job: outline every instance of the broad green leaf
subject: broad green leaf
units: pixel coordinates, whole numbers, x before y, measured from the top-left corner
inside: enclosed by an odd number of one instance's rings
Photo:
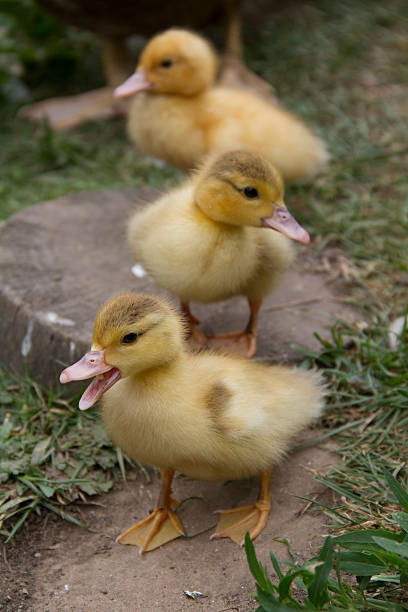
[[[397,553],[378,547],[378,549],[375,553],[375,555],[381,563],[389,569],[395,569],[397,566],[401,571],[408,572],[408,560]]]
[[[0,506],[0,514],[4,514],[12,508],[30,499],[34,499],[34,496],[30,495],[30,496],[17,497],[17,498],[12,499]]]
[[[401,528],[407,533],[408,533],[408,514],[403,512],[398,512],[393,515],[393,516],[396,521]]]
[[[397,500],[404,509],[408,512],[408,493],[392,475],[384,468],[383,472],[388,484],[394,495]]]
[[[113,482],[110,480],[103,482],[98,482],[98,485],[97,485],[100,492],[105,493],[109,491],[112,487],[113,486]]]
[[[0,461],[0,472],[4,472],[16,476],[20,474],[25,473],[29,464],[29,454],[18,459],[13,459],[2,461]]]
[[[279,585],[279,595],[280,599],[285,599],[291,595],[290,591],[291,589],[292,582],[296,580],[300,576],[304,577],[305,575],[309,577],[314,575],[308,571],[303,568],[298,569],[300,570],[289,572],[280,580]]]
[[[405,558],[408,558],[408,542],[395,542],[387,538],[383,538],[374,536],[373,539],[375,543],[386,550],[397,554]]]
[[[45,459],[47,455],[47,450],[49,446],[53,436],[49,436],[49,437],[39,441],[35,446],[32,452],[31,459],[31,465],[35,466],[36,465],[40,465]]]
[[[3,441],[7,440],[11,432],[13,427],[13,422],[11,421],[7,421],[9,422],[4,422],[0,427],[0,440]]]
[[[377,574],[372,576],[372,581],[379,582],[388,582],[396,584],[400,584],[400,575],[398,574]]]
[[[38,485],[40,489],[47,498],[49,498],[53,496],[55,492],[55,489],[48,485],[47,484],[39,483]]]
[[[258,587],[257,590],[257,600],[261,606],[260,611],[265,612],[292,612],[292,611],[300,608],[300,606],[292,605],[288,605],[279,601],[272,593],[267,593]]]
[[[266,571],[262,566],[257,559],[254,546],[251,540],[248,531],[245,536],[245,549],[248,562],[250,570],[260,588],[268,593],[273,594],[276,589],[272,583],[267,576]]]
[[[89,482],[83,482],[78,485],[80,489],[88,495],[96,495],[98,492],[97,488],[92,482],[88,481]]]
[[[280,581],[282,579],[284,575],[281,569],[278,561],[276,557],[272,551],[271,550],[270,555],[271,561],[274,569]]]
[[[344,548],[355,551],[368,552],[372,550],[377,550],[377,545],[373,541],[373,536],[377,536],[391,539],[400,542],[404,539],[404,534],[395,533],[381,529],[375,530],[358,530],[349,532],[333,538],[335,544],[337,544]]]
[[[325,540],[321,551],[317,559],[323,561],[322,565],[318,566],[315,571],[315,577],[310,584],[308,588],[308,595],[313,604],[319,609],[327,602],[329,598],[327,584],[329,574],[333,567],[334,552],[333,541],[329,535]]]
[[[339,565],[341,570],[357,576],[370,576],[384,572],[387,568],[385,564],[380,562],[376,556],[372,554],[349,552],[341,552],[338,556]]]
[[[40,496],[41,496],[41,492],[40,491],[34,483],[30,481],[29,477],[19,477],[19,481],[25,485],[29,488],[35,493]]]
[[[8,394],[4,392],[0,392],[0,405],[8,405],[13,403],[13,398]]]

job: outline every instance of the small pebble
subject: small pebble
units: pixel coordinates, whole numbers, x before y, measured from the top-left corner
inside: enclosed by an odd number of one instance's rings
[[[142,278],[148,274],[141,264],[137,263],[131,268],[131,269],[134,276],[135,276],[138,278]]]

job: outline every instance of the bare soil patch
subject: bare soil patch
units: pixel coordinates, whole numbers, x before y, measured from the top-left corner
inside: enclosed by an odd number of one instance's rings
[[[118,484],[111,493],[97,499],[97,505],[77,506],[76,516],[85,522],[92,531],[87,531],[62,521],[50,514],[41,519],[33,519],[7,551],[7,563],[2,559],[0,604],[5,612],[47,611],[51,612],[88,611],[185,611],[201,609],[214,611],[233,610],[248,612],[257,606],[249,594],[254,591],[254,583],[248,569],[244,550],[229,540],[210,541],[209,537],[216,522],[214,510],[248,503],[257,496],[257,480],[251,480],[222,483],[205,483],[181,477],[174,480],[174,497],[185,501],[179,515],[189,535],[207,531],[189,539],[179,539],[140,557],[136,547],[121,545],[115,542],[116,535],[144,516],[153,508],[159,489],[159,478],[150,470],[150,482],[140,469],[129,473],[127,482]],[[327,531],[325,515],[314,507],[307,508],[307,502],[297,499],[295,495],[332,503],[331,494],[315,481],[311,470],[323,471],[336,461],[336,456],[323,448],[314,447],[292,454],[272,475],[272,509],[267,527],[255,542],[258,558],[270,568],[269,553],[272,549],[280,560],[288,559],[286,545],[273,541],[275,537],[288,538],[298,559],[302,561],[317,552]],[[208,597],[195,600],[186,598],[185,590],[202,592]],[[304,437],[313,437],[319,433],[315,430],[306,433]]]

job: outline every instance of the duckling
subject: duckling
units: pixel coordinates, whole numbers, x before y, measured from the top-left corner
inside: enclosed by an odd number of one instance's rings
[[[240,479],[260,475],[260,493],[254,505],[221,511],[221,519],[212,538],[228,537],[241,543],[246,531],[254,539],[266,525],[270,508],[269,479],[272,467],[285,455],[291,439],[321,413],[324,392],[319,375],[315,372],[261,364],[235,357],[206,352],[195,354],[186,349],[182,318],[167,302],[150,295],[124,293],[111,298],[99,311],[95,320],[91,350],[77,362],[63,370],[60,376],[61,383],[95,377],[82,396],[78,408],[86,410],[102,397],[102,414],[104,423],[113,441],[132,459],[160,468],[162,481],[161,493],[156,507],[150,515],[121,534],[118,539],[123,544],[139,545],[141,554],[185,533],[174,509],[179,503],[171,497],[171,484],[175,470],[195,479],[211,481]]]
[[[217,68],[217,56],[208,42],[194,33],[180,29],[171,29],[153,37],[143,51],[136,72],[114,91],[115,97],[124,97],[137,93],[132,102],[129,113],[128,130],[130,137],[144,153],[160,158],[183,170],[191,169],[209,152],[240,148],[255,149],[279,169],[285,181],[306,180],[313,178],[326,164],[328,155],[324,144],[294,115],[251,92],[233,88],[213,86]]]
[[[195,327],[199,322],[190,311],[189,301],[209,302],[220,301],[238,295],[246,296],[250,310],[250,318],[245,330],[211,337],[223,340],[223,349],[251,356],[256,352],[256,329],[259,310],[263,299],[274,287],[283,273],[293,262],[295,254],[291,239],[309,243],[309,235],[295,220],[286,208],[283,198],[284,188],[280,174],[274,167],[256,153],[245,151],[232,151],[211,155],[197,172],[183,184],[165,194],[152,204],[134,214],[128,225],[129,242],[136,258],[159,285],[179,297],[182,309],[190,325],[190,332],[196,344],[207,345],[209,340]]]

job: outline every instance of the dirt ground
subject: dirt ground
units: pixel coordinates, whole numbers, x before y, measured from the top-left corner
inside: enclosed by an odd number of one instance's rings
[[[186,500],[178,513],[189,536],[199,533],[196,537],[179,539],[140,557],[136,547],[120,545],[114,541],[119,533],[144,516],[153,508],[159,489],[159,481],[156,474],[149,472],[150,480],[138,469],[129,474],[127,481],[117,485],[113,491],[89,505],[77,506],[76,515],[89,526],[90,532],[63,521],[51,514],[30,522],[19,535],[14,544],[3,549],[0,582],[0,607],[6,612],[130,611],[185,611],[196,610],[249,612],[257,607],[250,595],[254,590],[254,582],[248,568],[244,551],[230,540],[210,541],[209,536],[217,522],[213,510],[245,504],[254,499],[257,492],[257,480],[222,483],[204,483],[181,477],[174,480],[174,496],[180,500]],[[319,549],[327,532],[327,516],[295,495],[332,503],[331,494],[315,481],[312,470],[324,471],[337,460],[335,455],[321,447],[314,447],[292,454],[272,475],[272,509],[267,527],[255,542],[258,558],[270,568],[269,553],[272,549],[280,560],[288,560],[286,545],[273,541],[274,537],[289,538],[298,560],[305,560]],[[200,592],[207,596],[196,600],[187,599],[184,590]],[[303,439],[318,436],[318,430],[305,432]]]

